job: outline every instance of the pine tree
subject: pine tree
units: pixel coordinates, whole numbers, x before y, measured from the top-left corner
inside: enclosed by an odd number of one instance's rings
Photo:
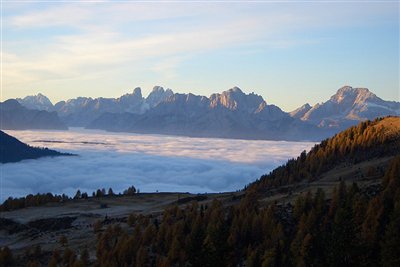
[[[176,236],[173,241],[169,251],[168,254],[168,258],[171,263],[175,263],[179,262],[180,258],[181,249],[181,245]]]
[[[85,247],[81,252],[80,256],[80,260],[81,260],[84,266],[88,266],[89,264],[89,260],[90,258],[89,253],[87,248]]]
[[[400,256],[399,258],[400,252],[400,201],[398,201],[395,206],[395,208],[391,216],[390,215],[390,220],[387,226],[381,246],[381,260],[382,266],[400,266]]]
[[[0,266],[12,266],[12,265],[14,261],[12,253],[10,249],[6,246],[7,247],[0,248]]]
[[[81,197],[81,191],[78,189],[74,197],[74,199],[80,199]]]
[[[136,266],[146,266],[148,261],[148,253],[145,247],[141,246],[140,245],[138,252],[137,250],[136,259]]]
[[[61,235],[59,239],[59,242],[63,247],[67,246],[68,242],[68,240],[66,236],[65,235]]]
[[[108,191],[108,196],[114,196],[114,193],[111,187],[110,187]]]

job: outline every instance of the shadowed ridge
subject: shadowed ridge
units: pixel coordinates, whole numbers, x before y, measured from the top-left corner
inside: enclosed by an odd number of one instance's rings
[[[7,134],[0,130],[0,163],[17,162],[26,159],[36,159],[41,157],[50,156],[70,156],[73,154],[65,153],[61,153],[57,151],[46,148],[40,148],[32,147]]]

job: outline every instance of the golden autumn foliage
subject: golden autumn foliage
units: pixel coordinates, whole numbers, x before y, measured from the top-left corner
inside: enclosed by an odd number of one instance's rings
[[[334,137],[327,139],[316,145],[307,153],[304,150],[298,158],[289,160],[286,164],[275,169],[267,175],[263,175],[260,179],[248,186],[255,190],[264,191],[272,187],[286,185],[302,181],[313,181],[318,180],[321,174],[342,163],[352,164],[380,157],[384,157],[398,155],[400,150],[400,117],[387,117],[369,121],[361,122],[361,123],[335,135]]]

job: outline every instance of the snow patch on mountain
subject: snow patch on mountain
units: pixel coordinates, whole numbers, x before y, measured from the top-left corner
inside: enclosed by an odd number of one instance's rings
[[[290,113],[291,116],[314,124],[320,127],[333,128],[337,128],[350,125],[351,121],[356,122],[368,119],[374,119],[377,117],[400,114],[400,103],[393,101],[384,101],[366,88],[355,88],[348,86],[344,86],[337,91],[329,100],[321,104],[317,104],[305,112],[304,112],[308,107],[302,107]]]
[[[36,94],[38,95],[27,96],[22,99],[20,98],[15,99],[22,105],[29,109],[52,111],[53,109],[53,105],[49,99],[44,95],[40,93]]]

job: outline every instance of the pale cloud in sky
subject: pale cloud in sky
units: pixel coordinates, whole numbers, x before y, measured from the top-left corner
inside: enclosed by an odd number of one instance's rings
[[[24,51],[19,55],[20,50],[7,52],[4,58],[6,68],[5,73],[6,77],[5,81],[6,85],[21,84],[47,79],[80,77],[94,73],[104,69],[109,69],[123,65],[129,68],[133,68],[137,65],[164,74],[169,77],[183,57],[187,58],[191,55],[232,45],[236,45],[253,40],[258,36],[262,24],[260,19],[246,18],[239,19],[234,22],[221,22],[219,26],[211,25],[202,25],[183,30],[184,26],[178,24],[173,28],[155,34],[143,33],[139,36],[123,33],[114,28],[113,23],[107,20],[100,25],[105,25],[104,28],[92,22],[91,27],[85,24],[81,25],[85,20],[85,12],[79,12],[80,8],[78,10],[58,9],[48,12],[50,15],[35,14],[15,18],[10,24],[19,27],[28,28],[35,27],[69,26],[73,25],[80,29],[79,33],[60,35],[55,32],[49,43],[25,41],[20,43],[16,47],[24,47]],[[74,14],[71,22],[67,19],[59,21],[57,17],[66,18],[69,13]],[[153,66],[145,61],[149,59],[160,59]],[[13,46],[12,39],[9,46]],[[53,20],[57,22],[53,25]]]
[[[178,91],[188,84],[196,85],[193,92],[206,95],[211,92],[195,91],[201,88],[215,88],[227,82],[221,77],[231,77],[230,86],[242,84],[231,84],[238,81],[254,88],[267,82],[261,72],[258,79],[248,78],[261,70],[265,73],[273,73],[273,65],[294,64],[293,56],[273,56],[298,48],[297,57],[302,55],[302,49],[332,42],[341,34],[335,31],[351,26],[356,27],[385,23],[386,18],[393,18],[393,4],[366,4],[302,3],[153,3],[113,2],[99,3],[4,3],[4,46],[3,51],[4,73],[4,98],[21,96],[40,90],[54,100],[61,100],[83,91],[90,95],[117,96],[121,90],[141,85],[151,86],[161,82],[163,86],[177,85],[182,88],[172,88]],[[233,58],[253,53],[255,58],[248,62],[253,67],[246,67],[239,77],[227,62]],[[203,58],[209,58],[212,65],[219,66],[221,80],[215,80],[214,71],[202,71],[210,66],[198,62]],[[334,57],[329,51],[324,56],[316,56],[313,60],[329,62],[330,57]],[[205,77],[192,77],[197,72],[205,73]],[[286,73],[282,76],[291,76],[294,74]],[[192,76],[186,75],[189,70]]]

